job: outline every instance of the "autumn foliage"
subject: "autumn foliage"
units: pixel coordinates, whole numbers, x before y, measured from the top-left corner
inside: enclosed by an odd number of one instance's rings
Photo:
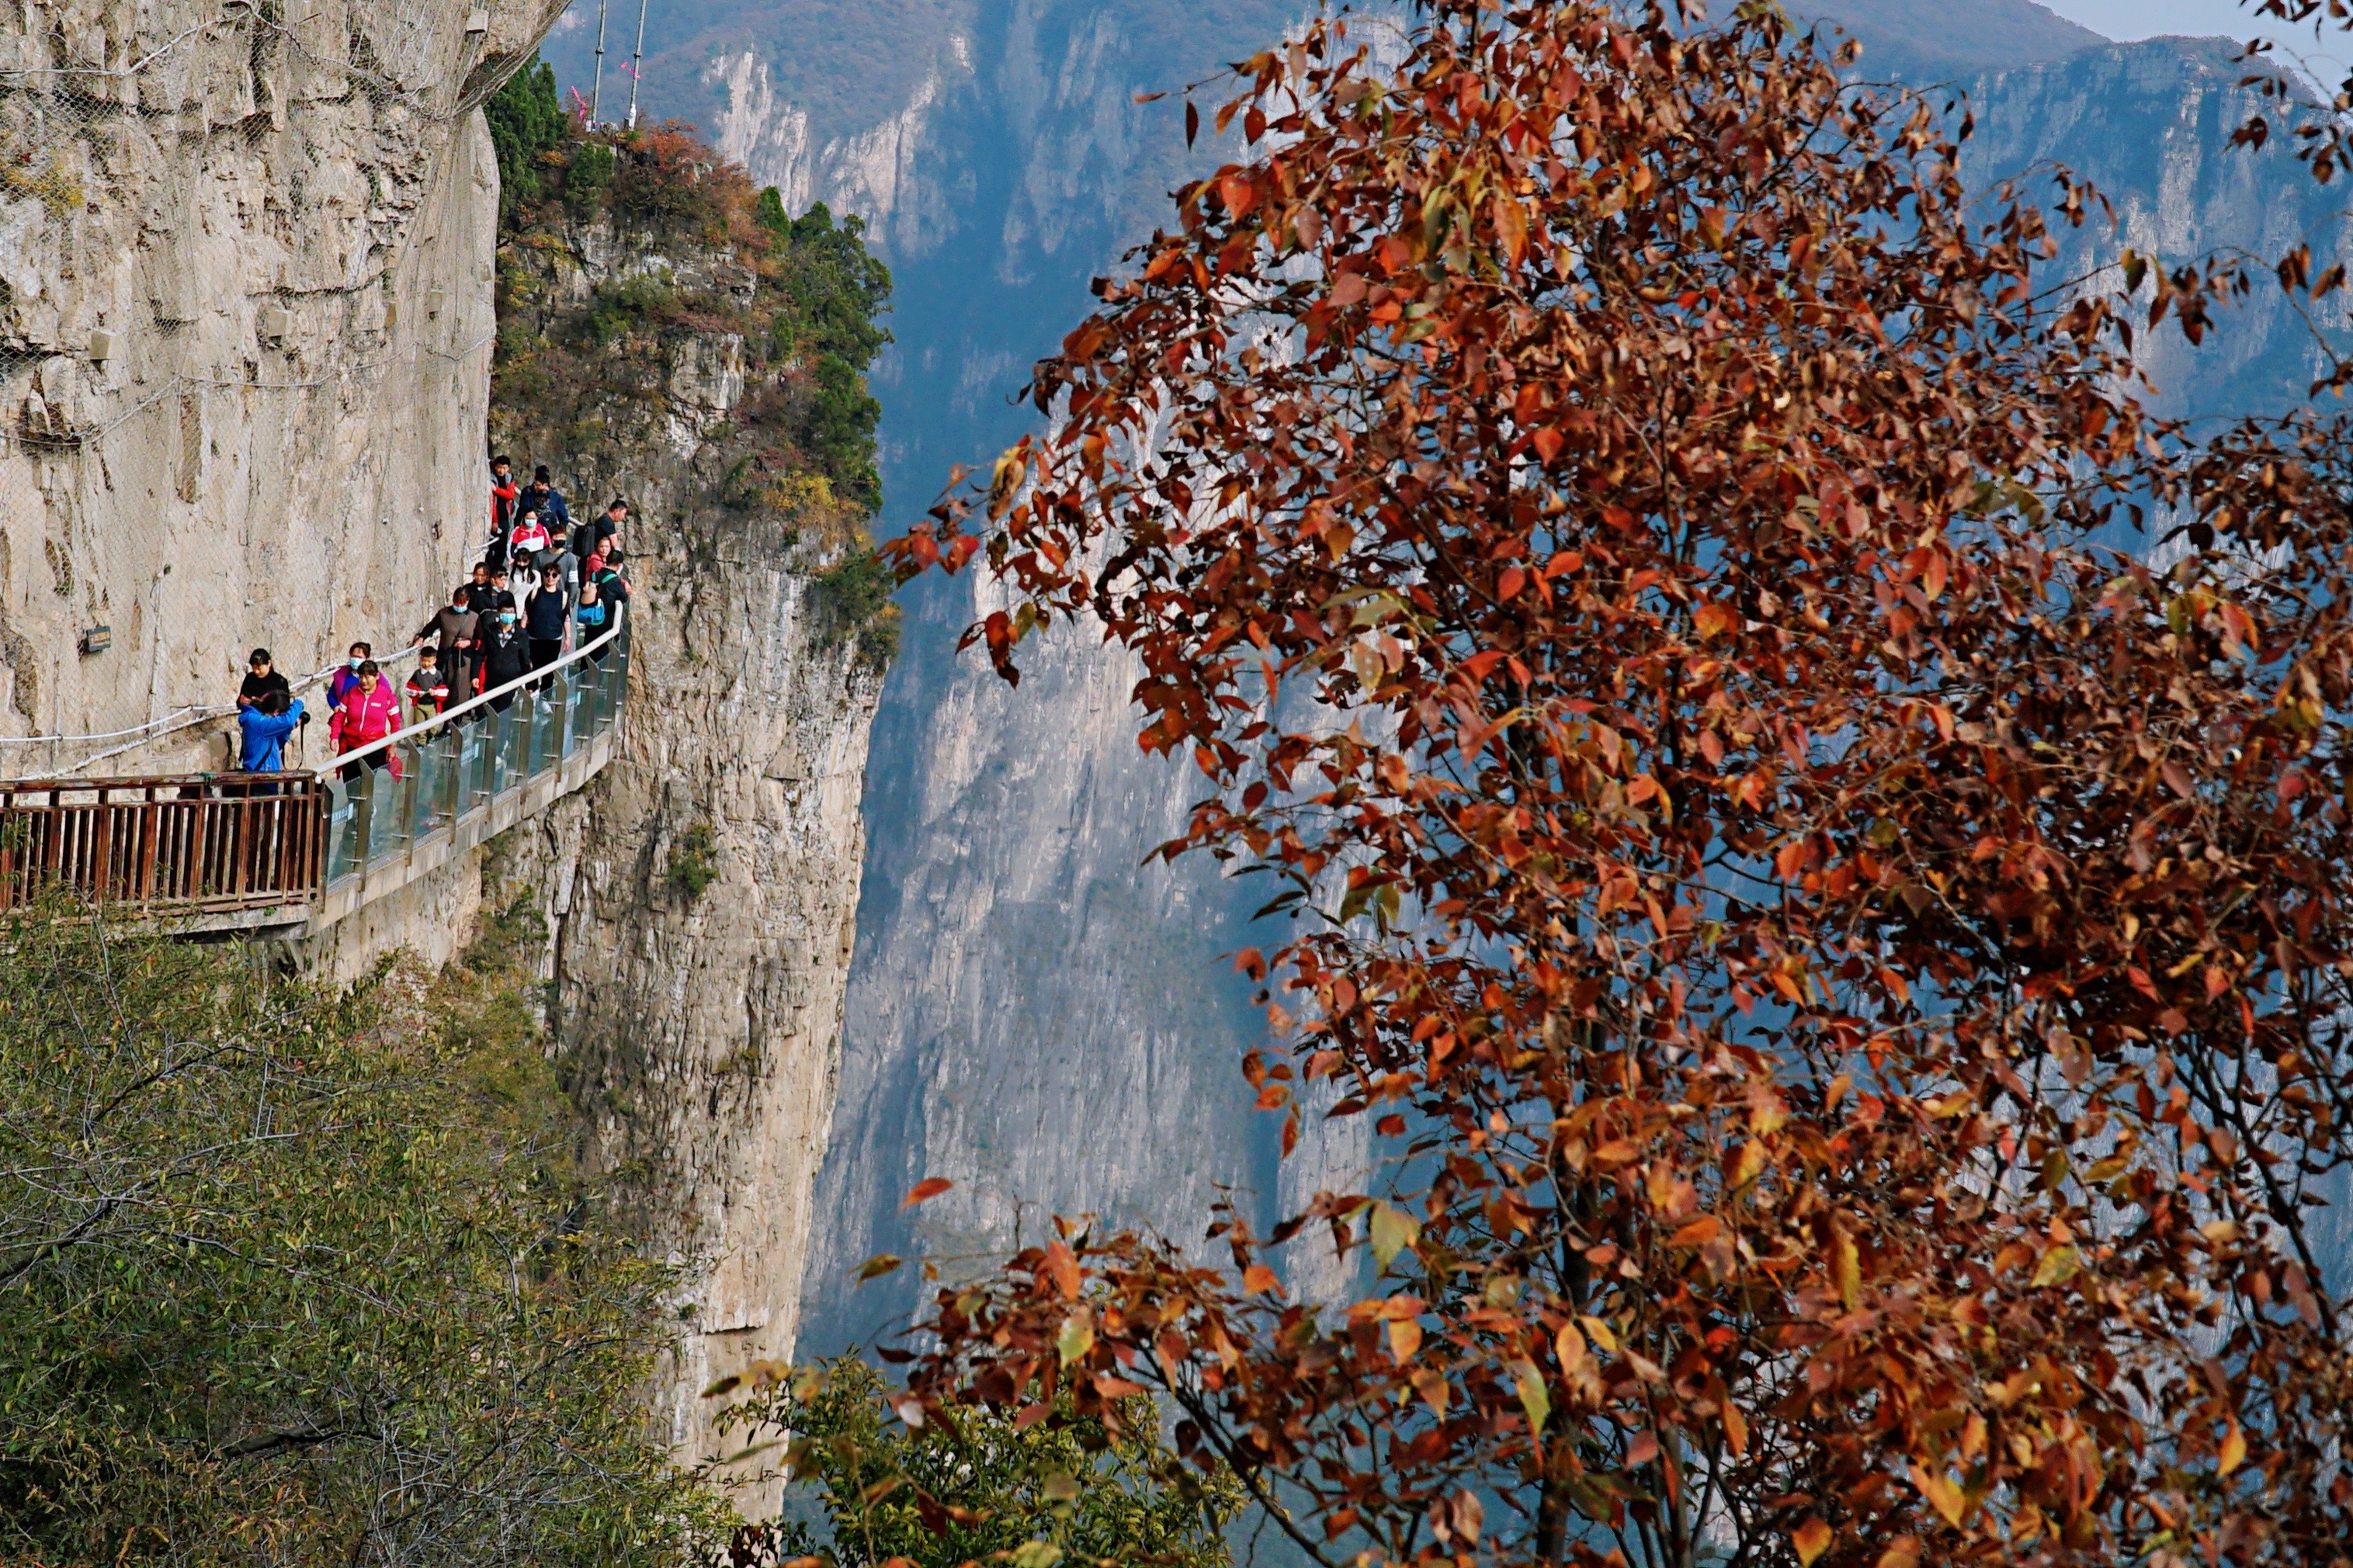
[[[1766,5],[1709,27],[1575,0],[1429,5],[1401,65],[1376,67],[1337,19],[1239,68],[1247,159],[1179,192],[1179,229],[1156,237],[1033,382],[1050,430],[1008,451],[971,510],[953,500],[893,549],[907,572],[984,555],[1012,597],[974,634],[1009,677],[1034,627],[1088,622],[1139,657],[1143,745],[1190,760],[1211,786],[1170,856],[1204,851],[1269,877],[1294,939],[1244,955],[1282,1043],[1244,1064],[1290,1144],[1310,1103],[1374,1119],[1386,1160],[1378,1191],[1324,1194],[1267,1236],[1224,1213],[1215,1257],[1072,1223],[988,1279],[939,1293],[912,1375],[928,1405],[1103,1409],[1146,1388],[1175,1403],[1180,1449],[1230,1465],[1317,1561],[1834,1564],[2348,1562],[2353,1366],[2316,1200],[2348,1154],[2348,626],[2347,433],[2313,415],[2193,443],[2137,402],[2125,304],[2045,272],[2044,219],[2011,194],[1964,193],[1943,106],[1853,89]],[[1365,1251],[1361,1300],[1305,1304],[1284,1289],[1284,1246],[1327,1237]],[[2053,221],[2097,220],[2096,199],[2062,182]]]

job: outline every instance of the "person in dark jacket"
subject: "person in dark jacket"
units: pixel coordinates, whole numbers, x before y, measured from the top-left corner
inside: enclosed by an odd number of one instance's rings
[[[239,714],[259,703],[261,698],[273,691],[291,696],[290,687],[286,678],[275,670],[273,658],[269,649],[256,647],[249,655],[248,672],[241,681],[236,705]]]
[[[619,550],[617,541],[609,542],[587,571],[587,579],[597,584],[600,597],[609,608],[626,603],[630,595],[624,569],[624,559]]]
[[[470,580],[466,585],[467,595],[466,609],[479,615],[493,611],[491,569],[487,561],[474,564]]]
[[[491,468],[491,535],[485,560],[493,568],[504,563],[507,556],[507,542],[516,519],[521,489],[512,477],[511,459],[503,454],[492,458]]]
[[[537,510],[543,523],[552,537],[558,540],[567,539],[574,523],[565,497],[553,487],[548,468],[544,465],[535,466],[533,481],[524,490],[521,502],[522,509]]]
[[[481,639],[483,691],[493,691],[523,677],[530,669],[530,649],[512,609],[501,609],[491,632]],[[505,712],[515,695],[511,690],[492,698],[488,706],[495,711]]]
[[[473,584],[461,584],[452,591],[449,603],[414,635],[413,647],[432,641],[438,654],[437,661],[446,682],[460,682],[470,659],[478,617],[471,606]]]
[[[241,735],[240,768],[248,773],[284,771],[284,742],[306,719],[301,700],[290,699],[284,688],[267,691],[251,705],[241,709],[237,716]]]
[[[531,594],[524,609],[524,624],[530,645],[531,666],[534,670],[544,669],[563,657],[571,613],[570,598],[558,570],[552,564],[543,574],[540,587]],[[543,680],[533,687],[534,691],[543,693],[547,683]]]
[[[418,666],[406,681],[406,694],[410,710],[409,723],[419,724],[438,716],[450,705],[451,690],[448,678],[441,672],[436,648],[428,646],[420,650]]]
[[[491,570],[488,585],[478,589],[470,600],[477,614],[475,646],[472,652],[470,695],[484,689],[481,679],[484,644],[501,613],[518,611],[515,596],[508,590],[508,571],[502,566]]]
[[[628,510],[626,501],[616,496],[601,512],[574,527],[572,543],[573,552],[585,563],[601,554],[607,542],[618,533],[626,522]]]

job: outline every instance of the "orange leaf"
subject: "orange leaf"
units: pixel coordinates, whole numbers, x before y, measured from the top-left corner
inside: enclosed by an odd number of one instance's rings
[[[946,1178],[933,1177],[923,1180],[911,1188],[900,1205],[902,1212],[951,1190],[954,1184]]]
[[[1942,551],[1930,551],[1921,575],[1922,586],[1926,597],[1932,601],[1940,597],[1947,583],[1949,564]]]
[[[1694,607],[1694,625],[1701,637],[1706,638],[1728,635],[1738,628],[1740,618],[1734,607],[1719,603],[1704,603]]]
[[[1048,1247],[1043,1267],[1065,1299],[1075,1300],[1079,1294],[1081,1286],[1081,1271],[1074,1258],[1065,1244],[1058,1239]]]
[[[1720,1222],[1713,1215],[1703,1215],[1680,1226],[1670,1238],[1670,1246],[1677,1247],[1695,1247],[1714,1239],[1721,1228]]]
[[[1423,1329],[1416,1320],[1391,1320],[1386,1326],[1392,1359],[1401,1365],[1418,1352],[1424,1336]]]
[[[2218,1451],[2218,1474],[2228,1477],[2245,1460],[2247,1449],[2246,1440],[2239,1425],[2234,1419],[2231,1424]]]
[[[1244,1289],[1251,1293],[1277,1293],[1282,1289],[1273,1269],[1264,1265],[1251,1265],[1244,1270]]]
[[[1790,1539],[1802,1568],[1810,1568],[1827,1550],[1832,1541],[1832,1531],[1826,1522],[1819,1518],[1810,1518],[1792,1531]]]
[[[1843,1304],[1851,1311],[1859,1309],[1862,1293],[1859,1251],[1853,1239],[1842,1231],[1833,1232],[1831,1246],[1831,1258],[1834,1280]]]
[[[1916,1463],[1910,1465],[1910,1476],[1915,1485],[1947,1524],[1957,1530],[1961,1527],[1968,1512],[1968,1500],[1960,1487],[1943,1476],[1931,1473]]]

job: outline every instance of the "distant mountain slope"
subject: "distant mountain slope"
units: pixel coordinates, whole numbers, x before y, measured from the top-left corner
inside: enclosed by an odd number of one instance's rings
[[[1925,73],[1974,72],[2062,60],[2080,51],[2106,45],[2110,40],[2029,0],[1799,0],[1787,8],[1794,15],[1835,26],[1865,46],[1862,67],[1866,77],[1886,70],[1915,78]]]

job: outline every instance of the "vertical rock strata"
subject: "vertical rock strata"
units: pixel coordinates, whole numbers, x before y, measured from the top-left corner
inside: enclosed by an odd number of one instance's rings
[[[93,0],[14,0],[0,10],[0,772],[78,761],[72,748],[11,746],[6,736],[123,731],[233,690],[247,647],[267,642],[298,670],[317,669],[347,638],[398,635],[452,573],[480,510],[477,454],[487,388],[497,174],[476,106],[563,10],[562,0],[423,0],[396,9],[326,0],[296,7],[170,0],[135,6]],[[220,766],[218,740],[187,736],[175,754],[124,760]]]
[[[591,785],[517,834],[491,868],[493,898],[528,889],[551,918],[551,1021],[594,1165],[617,1175],[628,1224],[657,1247],[691,1265],[679,1307],[687,1330],[682,1355],[657,1389],[658,1417],[690,1461],[717,1450],[700,1390],[726,1371],[793,1351],[812,1180],[824,1149],[864,837],[859,811],[870,720],[881,686],[877,647],[830,605],[821,574],[857,546],[853,515],[804,479],[748,485],[776,439],[763,421],[797,395],[798,367],[765,364],[743,336],[760,280],[725,247],[658,241],[567,222],[511,246],[503,321],[517,342],[502,369],[494,440],[525,464],[540,455],[563,465],[574,508],[584,515],[617,492],[636,509],[626,537],[633,588],[632,689],[615,761]],[[666,279],[662,316],[598,329],[590,315],[627,277]],[[587,365],[565,355],[601,329],[611,332]],[[555,352],[520,360],[534,334]]]

